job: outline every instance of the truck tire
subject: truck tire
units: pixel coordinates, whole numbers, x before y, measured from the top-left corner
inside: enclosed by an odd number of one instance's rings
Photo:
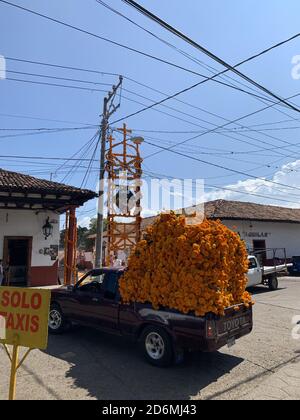
[[[48,330],[50,334],[61,334],[65,331],[66,327],[66,323],[65,318],[59,305],[55,304],[52,304],[50,308],[48,326]]]
[[[140,339],[141,348],[145,358],[151,364],[158,367],[166,367],[172,365],[174,361],[174,355],[173,346],[171,338],[167,332],[162,328],[150,325],[145,328],[142,332]]]
[[[278,288],[278,280],[277,276],[273,276],[268,279],[268,285],[270,290],[273,291],[277,290]]]

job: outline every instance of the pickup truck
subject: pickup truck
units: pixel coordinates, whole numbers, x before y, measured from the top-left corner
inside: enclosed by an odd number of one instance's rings
[[[289,267],[293,264],[284,264],[269,266],[261,266],[258,260],[254,255],[248,256],[249,267],[247,275],[248,279],[247,288],[256,286],[261,284],[269,287],[270,290],[278,290],[278,279],[277,275],[280,273],[287,273]]]
[[[118,283],[125,269],[119,268],[105,268],[92,270],[84,275],[74,286],[64,286],[51,291],[51,304],[49,318],[49,333],[58,334],[63,332],[73,323],[94,328],[121,336],[130,337],[140,344],[141,349],[147,361],[156,366],[162,367],[181,362],[186,351],[199,351],[212,352],[217,350],[225,345],[232,346],[238,338],[250,333],[253,325],[252,308],[246,308],[243,304],[239,305],[239,310],[235,307],[227,307],[224,316],[219,316],[209,313],[205,316],[199,317],[192,314],[183,314],[175,310],[164,308],[154,310],[151,304],[138,303],[124,304],[120,298]]]

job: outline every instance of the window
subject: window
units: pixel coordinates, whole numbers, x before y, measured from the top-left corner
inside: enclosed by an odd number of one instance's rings
[[[118,273],[110,272],[110,273],[106,275],[105,282],[104,286],[105,290],[104,294],[106,298],[111,299],[115,299],[118,289],[118,281],[120,277],[120,274]]]
[[[105,276],[105,273],[96,274],[92,272],[91,274],[90,274],[80,283],[79,288],[80,291],[92,291],[96,292],[96,291],[100,292],[101,291]]]
[[[257,268],[257,263],[255,259],[256,258],[250,258],[249,261],[249,269],[252,269]]]

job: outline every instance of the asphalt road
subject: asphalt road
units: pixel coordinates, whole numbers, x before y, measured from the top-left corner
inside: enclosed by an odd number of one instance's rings
[[[300,278],[281,278],[279,291],[271,292],[265,287],[258,287],[253,291],[256,304],[254,308],[254,330],[252,334],[240,339],[232,349],[224,348],[214,354],[191,354],[182,365],[166,369],[155,368],[145,363],[135,345],[122,339],[88,329],[81,328],[61,336],[50,336],[48,351],[33,351],[18,374],[17,399],[52,399],[56,400],[75,399],[172,399],[300,399],[300,340],[292,339],[292,316],[300,316]],[[9,368],[6,354],[0,348],[0,399],[6,399],[8,390]]]

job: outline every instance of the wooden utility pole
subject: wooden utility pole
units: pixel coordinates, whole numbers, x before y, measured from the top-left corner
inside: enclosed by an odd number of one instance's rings
[[[108,127],[109,121],[110,116],[119,108],[120,104],[116,106],[113,104],[113,100],[118,90],[122,84],[123,79],[121,75],[119,78],[119,83],[115,86],[112,87],[112,91],[108,93],[108,96],[104,98],[100,137],[101,144],[100,161],[99,188],[98,209],[97,224],[96,239],[95,262],[95,267],[99,269],[102,265],[102,263],[103,255],[102,257],[103,247],[103,232],[104,210],[104,188],[105,166],[105,154],[107,134]]]

